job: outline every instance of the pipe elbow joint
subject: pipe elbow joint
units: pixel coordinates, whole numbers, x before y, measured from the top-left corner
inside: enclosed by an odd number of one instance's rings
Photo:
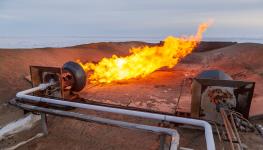
[[[23,94],[22,92],[18,92],[16,95],[17,98],[21,98]]]
[[[209,128],[212,132],[212,128],[211,124],[206,121],[202,121],[204,125],[205,128]]]

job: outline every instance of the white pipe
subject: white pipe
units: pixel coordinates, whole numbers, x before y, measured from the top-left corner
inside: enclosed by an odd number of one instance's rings
[[[36,122],[40,120],[40,117],[36,115],[30,114],[31,115],[27,115],[27,116],[16,121],[12,122],[1,128],[0,129],[0,141],[4,140],[5,138],[10,137],[17,133],[21,132],[21,131],[30,129]]]
[[[49,83],[47,84],[41,84],[37,87],[27,90],[19,92],[16,95],[17,98],[19,98],[31,100],[39,102],[44,102],[48,103],[61,105],[75,107],[79,108],[88,109],[106,112],[114,113],[132,116],[147,118],[152,119],[165,121],[177,123],[187,124],[202,127],[205,129],[205,136],[207,147],[208,150],[215,150],[215,146],[213,134],[211,125],[207,122],[202,120],[186,118],[167,115],[157,114],[152,113],[129,110],[117,108],[108,107],[104,106],[100,106],[88,104],[58,100],[47,98],[39,97],[35,96],[27,95],[35,91],[42,90],[44,90],[44,87],[47,87],[55,83]]]

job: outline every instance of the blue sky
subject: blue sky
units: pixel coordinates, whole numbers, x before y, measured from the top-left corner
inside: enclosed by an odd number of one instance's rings
[[[263,37],[263,0],[222,0],[218,1],[208,0],[119,0],[28,0],[0,0],[0,36],[77,36],[127,36],[140,37],[149,36],[164,37],[170,35],[187,35],[195,32],[198,24],[209,19],[213,19],[215,24],[206,32],[205,36],[210,37]]]

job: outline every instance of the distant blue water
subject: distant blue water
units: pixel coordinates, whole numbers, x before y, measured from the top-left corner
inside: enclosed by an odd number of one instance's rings
[[[73,36],[67,37],[51,36],[53,37],[47,36],[37,36],[35,37],[0,37],[0,48],[33,48],[54,47],[61,47],[72,46],[76,45],[83,44],[98,42],[112,42],[133,41],[143,41],[148,42],[157,43],[162,40],[163,40],[163,37],[110,37],[88,36]],[[231,37],[233,38],[227,37],[229,38],[204,38],[205,41],[236,41],[241,43],[246,42],[259,43],[263,43],[263,37],[261,38],[245,38]]]

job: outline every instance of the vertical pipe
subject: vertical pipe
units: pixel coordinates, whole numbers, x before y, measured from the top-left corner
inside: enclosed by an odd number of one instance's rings
[[[160,150],[164,150],[165,148],[165,139],[166,135],[165,134],[161,134],[160,137]]]
[[[233,136],[230,129],[232,127],[229,127],[229,125],[227,121],[228,121],[228,119],[226,115],[224,110],[222,109],[220,109],[220,112],[225,126],[226,130],[230,145],[231,149],[232,150],[236,149],[234,148],[233,139],[232,140]]]
[[[46,114],[44,113],[40,113],[41,115],[41,124],[44,135],[48,135],[47,121]]]

